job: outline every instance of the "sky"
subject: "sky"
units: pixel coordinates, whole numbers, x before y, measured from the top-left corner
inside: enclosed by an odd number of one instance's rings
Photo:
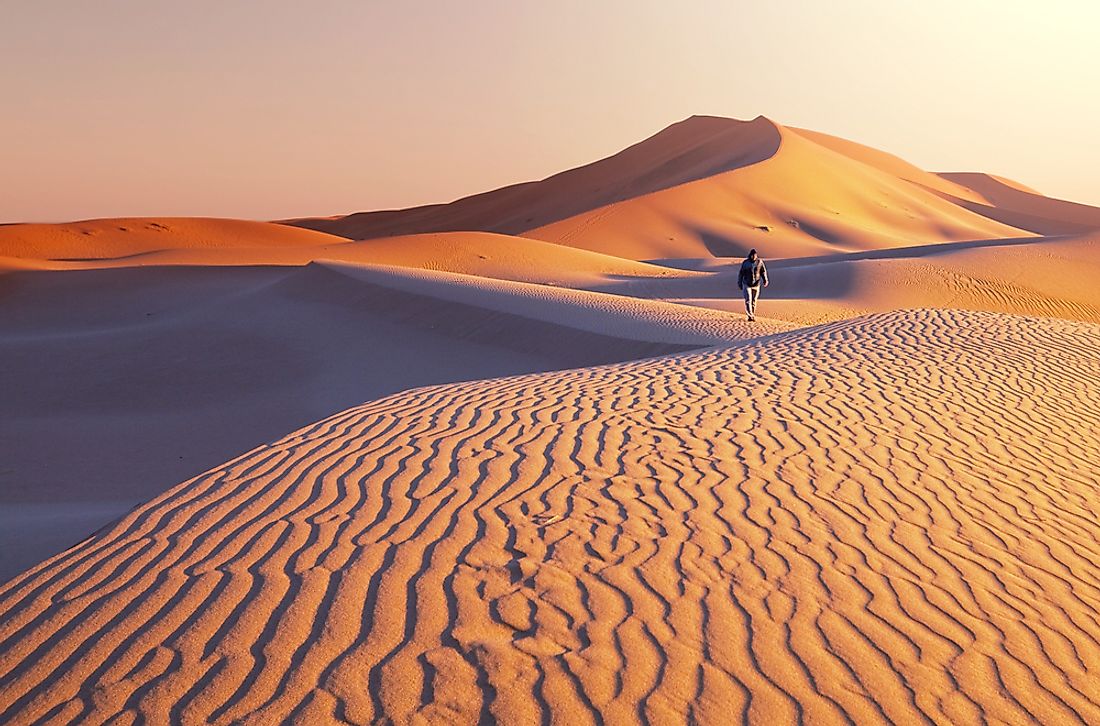
[[[536,179],[604,157],[692,114],[770,118],[782,124],[817,130],[883,149],[929,170],[986,171],[1015,179],[1049,195],[1100,205],[1100,65],[1095,50],[1100,4],[1089,0],[923,0],[920,4],[866,0],[743,2],[739,0],[468,0],[211,1],[119,0],[0,0],[0,222],[56,221],[115,216],[217,216],[262,219],[334,214],[442,202],[516,182]]]

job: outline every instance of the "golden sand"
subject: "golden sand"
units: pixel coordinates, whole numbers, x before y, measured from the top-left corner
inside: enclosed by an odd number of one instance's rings
[[[0,350],[4,379],[0,436],[0,592],[0,722],[7,723],[824,723],[1100,723],[1100,210],[1046,197],[1011,181],[982,174],[931,174],[873,148],[768,121],[692,118],[611,158],[538,182],[425,208],[280,224],[226,220],[136,219],[0,226]],[[772,271],[757,323],[747,323],[736,286],[737,254],[758,246]]]

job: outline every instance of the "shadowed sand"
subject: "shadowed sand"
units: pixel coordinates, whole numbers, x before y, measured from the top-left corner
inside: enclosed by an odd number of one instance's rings
[[[552,721],[860,722],[1096,722],[1100,715],[1095,683],[1100,673],[1100,553],[1096,483],[1100,447],[1079,432],[1100,427],[1100,338],[1096,325],[983,313],[902,311],[814,328],[710,351],[565,372],[416,389],[337,414],[183,483],[84,543],[18,577],[0,590],[0,712],[7,721],[98,721],[117,716],[188,722],[368,722],[379,719]]]
[[[606,363],[752,337],[794,327],[776,320],[748,326],[741,316],[663,302],[435,272],[361,266],[312,265],[307,267],[148,267],[57,272],[25,271],[0,276],[0,354],[6,384],[0,392],[0,435],[5,452],[0,470],[0,507],[15,526],[0,526],[0,581],[69,546],[122,513],[182,480],[291,430],[365,400],[423,385]]]

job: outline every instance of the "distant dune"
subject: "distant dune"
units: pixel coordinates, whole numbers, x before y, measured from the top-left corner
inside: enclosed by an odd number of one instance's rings
[[[321,260],[394,266],[462,273],[501,279],[578,286],[613,278],[692,276],[692,273],[524,238],[481,232],[436,233],[385,238],[356,242],[305,230],[305,237],[274,237],[275,244],[213,232],[203,237],[203,245],[192,245],[188,239],[155,239],[155,243],[176,242],[181,246],[145,249],[124,232],[103,232],[102,258],[50,257],[4,257],[0,253],[0,269],[83,270],[114,268],[176,266],[300,266]],[[36,225],[27,225],[27,236],[19,236],[12,249],[33,249],[43,235]],[[96,220],[99,226],[110,229],[123,220]],[[265,223],[246,223],[260,228],[287,229]],[[109,250],[126,250],[115,256],[106,254]],[[157,220],[140,220],[145,225],[158,224]],[[22,226],[13,226],[13,240]]]
[[[116,218],[91,220],[61,224],[13,224],[0,226],[0,257],[45,261],[79,261],[121,258],[163,250],[267,247],[294,247],[329,244],[333,241],[330,236],[270,223],[225,219],[183,218]]]
[[[741,256],[751,248],[759,248],[774,257],[793,257],[936,242],[1029,234],[973,213],[917,185],[819,145],[794,132],[779,127],[782,143],[774,157],[752,166],[587,212],[557,223],[524,232],[536,238],[637,259],[720,256]]]
[[[353,239],[442,231],[485,231],[516,234],[597,208],[760,162],[775,154],[781,141],[777,127],[763,116],[748,122],[712,117],[697,116],[669,127],[659,133],[608,158],[531,183],[520,184],[468,197],[443,205],[433,205],[404,210],[369,212],[331,218],[286,220],[288,224],[314,229]]]
[[[792,257],[929,243],[1042,234],[1072,234],[1100,228],[1100,209],[1049,199],[1007,186],[1018,196],[990,193],[987,184],[976,184],[967,176],[931,174],[887,153],[824,134],[784,127],[762,117],[749,122],[711,117],[691,117],[614,156],[543,180],[465,198],[449,204],[331,218],[291,220],[286,222],[354,239],[436,231],[477,230],[516,234],[635,260],[741,255],[751,247],[766,248],[771,257]]]
[[[206,219],[99,219],[60,225],[0,225],[0,584],[0,723],[777,723],[1100,723],[1100,442],[1100,209],[1045,197],[1015,182],[985,174],[931,174],[881,150],[769,121],[692,117],[609,158],[547,178],[431,207],[278,223]],[[742,252],[757,246],[771,270],[756,322],[747,322],[736,279]]]
[[[1046,197],[1016,182],[992,175],[979,173],[945,173],[940,176],[981,194],[985,201],[985,205],[962,202],[960,204],[991,218],[1041,234],[1072,234],[1100,228],[1100,208]]]

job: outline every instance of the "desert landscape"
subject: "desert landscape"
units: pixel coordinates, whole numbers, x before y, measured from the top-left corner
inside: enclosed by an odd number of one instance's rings
[[[877,148],[770,120],[691,116],[609,157],[552,176],[431,206],[271,221],[170,217],[0,225],[0,357],[4,372],[0,493],[0,723],[1100,723],[1100,208],[1054,198],[992,173],[931,173]],[[754,322],[747,321],[737,279],[742,259],[757,248],[771,276]]]

